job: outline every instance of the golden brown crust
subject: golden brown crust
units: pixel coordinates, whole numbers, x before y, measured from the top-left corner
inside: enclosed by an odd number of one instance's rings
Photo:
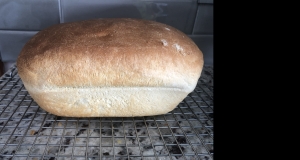
[[[61,24],[51,27],[39,32],[25,45],[20,54],[17,63],[19,74],[25,79],[40,86],[46,83],[50,85],[62,87],[115,86],[154,86],[165,85],[164,82],[173,81],[176,76],[190,76],[187,81],[192,78],[194,80],[199,78],[199,74],[203,65],[203,60],[201,52],[191,39],[176,29],[166,25],[157,22],[132,19],[97,19],[92,20]],[[27,78],[28,72],[35,74],[40,78],[33,82],[31,76]]]
[[[29,40],[23,48],[17,60],[17,66],[19,75],[27,88],[32,92],[43,92],[47,90],[55,90],[65,88],[126,87],[153,87],[172,88],[179,89],[188,94],[194,89],[203,67],[203,57],[202,53],[193,41],[183,33],[173,27],[157,22],[138,19],[121,18],[119,19],[98,19],[67,23],[55,25],[37,33],[33,38]]]

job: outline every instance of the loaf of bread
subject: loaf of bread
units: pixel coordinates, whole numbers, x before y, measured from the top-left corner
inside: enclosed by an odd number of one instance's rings
[[[96,19],[58,24],[45,29],[39,32],[26,43],[17,59],[17,67],[19,75],[30,95],[41,108],[55,115],[71,117],[121,117],[146,116],[164,114],[174,109],[188,94],[194,90],[201,73],[203,65],[203,54],[194,42],[185,34],[171,26],[153,21],[127,18],[112,18],[110,19]]]

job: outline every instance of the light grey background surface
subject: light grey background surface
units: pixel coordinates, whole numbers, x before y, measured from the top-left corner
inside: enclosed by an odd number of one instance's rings
[[[55,24],[60,23],[59,8],[59,4],[57,0],[4,0],[0,0],[0,29],[3,30],[40,30],[51,25]]]
[[[139,18],[157,21],[170,25],[180,30],[192,38],[204,54],[205,65],[213,65],[213,0],[100,0],[102,1],[96,0],[42,0],[0,0],[0,51],[5,67],[5,71],[9,68],[11,64],[15,62],[19,53],[26,42],[35,34],[39,31],[54,24],[96,18],[111,18],[115,17],[122,18]]]

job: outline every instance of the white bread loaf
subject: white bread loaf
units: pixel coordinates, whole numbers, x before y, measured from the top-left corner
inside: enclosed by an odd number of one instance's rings
[[[25,44],[17,60],[18,73],[30,95],[41,108],[55,115],[73,117],[119,117],[146,116],[164,114],[174,109],[188,94],[194,90],[201,73],[203,65],[203,54],[193,41],[182,32],[170,26],[157,22],[137,19],[121,18],[117,19],[98,19],[67,23],[55,25],[39,32]]]

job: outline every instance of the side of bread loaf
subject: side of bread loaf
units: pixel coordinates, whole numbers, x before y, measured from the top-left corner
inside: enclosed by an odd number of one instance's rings
[[[62,116],[84,117],[141,116],[164,114],[175,108],[188,94],[194,90],[201,73],[203,65],[203,57],[202,53],[193,41],[183,33],[172,27],[158,22],[136,19],[98,19],[67,23],[55,25],[37,33],[33,38],[29,40],[23,48],[18,58],[17,63],[18,72],[26,88],[32,97],[42,108],[51,113]]]

